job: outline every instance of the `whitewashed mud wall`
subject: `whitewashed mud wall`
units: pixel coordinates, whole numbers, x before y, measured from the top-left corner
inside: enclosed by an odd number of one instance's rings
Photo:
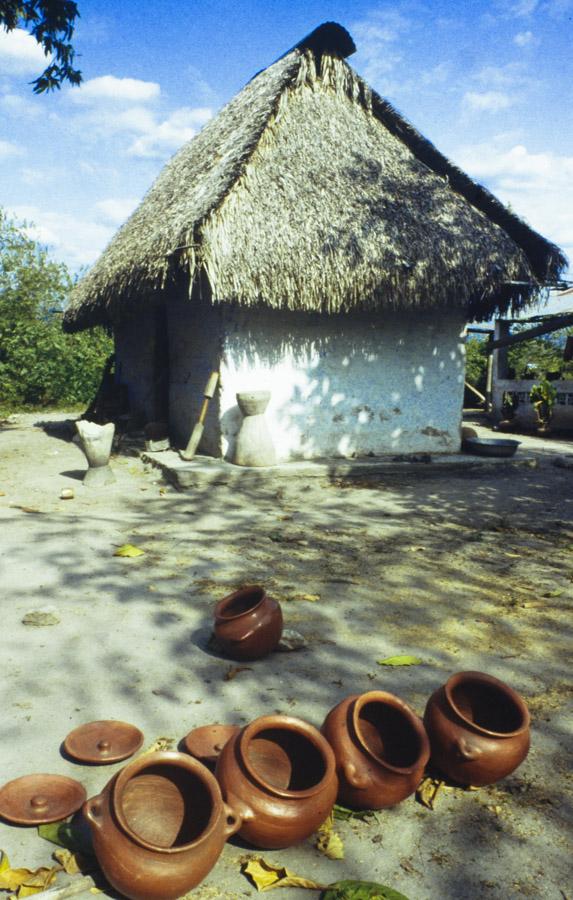
[[[461,314],[384,314],[381,318],[340,316],[333,317],[224,308],[223,313],[224,346],[221,367],[220,410],[223,454],[230,457],[241,417],[235,401],[237,391],[271,390],[272,396],[266,415],[279,460],[324,457],[345,457],[422,452],[443,453],[459,451],[465,364]]]

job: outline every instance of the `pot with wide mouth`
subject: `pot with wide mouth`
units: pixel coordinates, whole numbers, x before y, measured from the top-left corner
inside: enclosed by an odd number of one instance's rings
[[[254,660],[267,655],[277,647],[281,639],[283,623],[282,611],[279,603],[268,596],[263,586],[254,585],[244,587],[227,596],[216,604],[214,632],[217,641],[223,653],[234,660]]]
[[[331,710],[322,727],[322,731],[334,750],[339,781],[338,799],[345,805],[359,809],[378,809],[393,806],[415,791],[421,779],[430,754],[429,742],[421,720],[407,704],[398,697],[383,691],[372,691],[359,695],[350,695]]]
[[[91,827],[95,853],[106,878],[115,889],[132,900],[173,900],[184,895],[199,883],[214,866],[228,837],[237,831],[240,823],[234,812],[224,804],[219,786],[213,775],[200,763],[188,755],[175,752],[161,752],[147,755],[133,761],[112,778],[101,794],[86,801],[82,810]]]
[[[493,783],[508,775],[518,767],[527,755],[530,744],[530,715],[525,703],[518,693],[505,683],[485,673],[468,671],[455,674],[429,698],[424,716],[424,723],[430,739],[432,763],[444,774],[458,783],[481,786]]]
[[[291,846],[309,837],[328,817],[335,802],[338,787],[334,755],[329,744],[316,728],[303,720],[289,716],[275,715],[256,719],[231,738],[222,751],[215,771],[225,800],[241,821],[239,835],[258,848],[276,849]]]

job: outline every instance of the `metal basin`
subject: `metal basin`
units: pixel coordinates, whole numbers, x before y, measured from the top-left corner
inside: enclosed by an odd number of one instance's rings
[[[521,442],[510,439],[494,439],[476,438],[466,438],[463,442],[463,448],[466,452],[477,455],[493,457],[509,457],[514,455]]]

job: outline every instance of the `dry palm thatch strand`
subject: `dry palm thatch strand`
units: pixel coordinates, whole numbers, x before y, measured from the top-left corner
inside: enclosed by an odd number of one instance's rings
[[[190,293],[206,275],[214,301],[269,308],[334,313],[355,310],[462,308],[473,318],[521,306],[549,279],[556,279],[567,261],[562,253],[450,162],[363,81],[341,57],[354,45],[340,26],[323,26],[256,77],[168,163],[142,202],[77,288],[64,322],[67,330],[77,330],[102,321],[113,321],[148,302],[158,302],[171,282],[185,275]]]

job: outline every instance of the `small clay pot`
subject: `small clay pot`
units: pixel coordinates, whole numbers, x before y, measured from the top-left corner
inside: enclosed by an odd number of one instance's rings
[[[432,761],[439,770],[456,782],[478,786],[494,783],[514,771],[526,757],[530,746],[530,716],[525,702],[510,686],[487,674],[469,671],[455,674],[430,697],[425,710],[424,723],[430,740]]]
[[[421,720],[400,698],[384,691],[373,691],[358,695],[349,696],[330,711],[322,727],[322,732],[332,746],[336,759],[339,782],[338,799],[345,805],[360,809],[379,809],[395,805],[415,791],[421,779],[430,754],[430,744]]]
[[[231,738],[222,751],[216,767],[216,775],[227,803],[241,821],[239,835],[258,848],[274,849],[288,847],[309,837],[330,814],[336,798],[338,785],[334,755],[329,744],[316,728],[300,719],[287,716],[275,715],[256,719]]]
[[[283,620],[281,607],[278,602],[267,596],[262,586],[247,586],[235,592],[218,602],[215,608],[215,618],[214,633],[222,652],[229,657],[236,660],[252,660],[266,656],[278,646],[282,634]]]
[[[133,761],[112,778],[100,795],[88,800],[82,809],[91,827],[94,849],[99,863],[107,879],[116,890],[132,900],[173,900],[184,895],[199,883],[215,864],[227,838],[236,831],[240,823],[234,814],[223,802],[220,789],[213,775],[198,761],[185,754],[173,752],[162,752],[147,755]]]

